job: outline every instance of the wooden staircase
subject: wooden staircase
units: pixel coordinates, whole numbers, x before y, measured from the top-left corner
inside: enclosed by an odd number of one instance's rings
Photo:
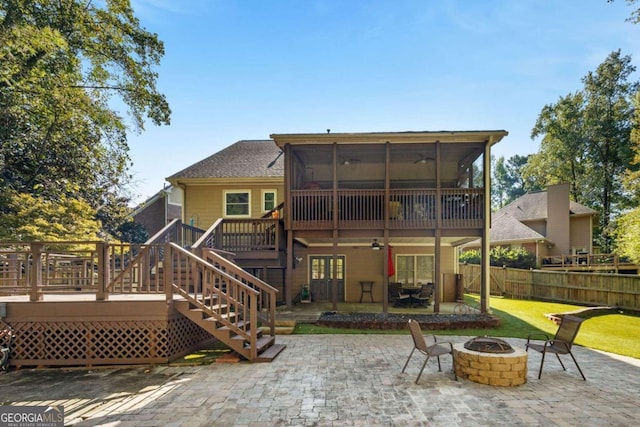
[[[239,246],[219,247],[224,241],[251,243],[251,250],[263,252],[269,250],[277,260],[282,236],[278,233],[282,227],[278,219],[262,218],[258,220],[229,223],[219,219],[206,232],[186,226],[176,219],[146,242],[149,251],[156,247],[155,256],[146,257],[146,265],[156,270],[150,274],[156,290],[162,289],[176,310],[226,345],[240,356],[252,362],[270,362],[286,347],[275,343],[275,323],[276,289],[239,267],[234,261],[235,252],[245,248]]]
[[[284,345],[275,343],[275,307],[277,290],[239,267],[230,259],[223,257],[208,249],[203,250],[198,254],[190,252],[173,243],[165,244],[161,276],[167,296],[176,310],[230,348],[238,355],[252,362],[270,362],[284,349]]]
[[[239,355],[248,360],[255,362],[271,362],[286,346],[282,344],[275,344],[275,335],[265,335],[264,331],[256,322],[246,321],[239,315],[229,310],[224,304],[214,305],[219,311],[206,309],[191,298],[174,299],[174,308],[217,339],[222,342]],[[252,335],[255,330],[255,350],[251,346],[251,341],[245,338],[246,334]],[[254,350],[258,357],[252,357]]]

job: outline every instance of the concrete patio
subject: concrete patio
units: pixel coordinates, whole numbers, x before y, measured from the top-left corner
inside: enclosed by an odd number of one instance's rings
[[[65,424],[83,426],[443,426],[636,426],[640,421],[640,360],[574,347],[574,352],[587,378],[583,382],[570,359],[566,364],[568,371],[563,371],[555,358],[547,358],[541,381],[536,378],[541,355],[534,353],[529,356],[527,384],[516,387],[493,387],[453,378],[450,357],[442,358],[444,373],[438,372],[436,360],[430,361],[418,385],[414,382],[423,359],[415,356],[404,374],[400,372],[413,345],[408,335],[296,335],[279,337],[279,342],[287,344],[287,349],[271,364],[219,363],[202,366],[161,366],[124,368],[19,370],[0,375],[1,402],[19,405],[65,405]],[[465,342],[469,337],[443,337],[439,340]],[[524,340],[508,339],[509,344],[523,348]]]

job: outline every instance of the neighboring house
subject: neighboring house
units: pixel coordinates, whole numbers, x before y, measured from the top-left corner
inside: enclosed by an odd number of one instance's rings
[[[570,200],[568,183],[549,186],[546,191],[527,193],[493,214],[491,223],[490,240],[491,247],[521,247],[536,255],[538,265],[549,263],[555,258],[563,259],[568,256],[591,254],[593,250],[593,225],[596,220],[597,211]],[[465,245],[463,249],[477,249],[480,245],[479,240]]]
[[[489,131],[286,134],[275,134],[267,141],[240,141],[166,179],[184,190],[183,222],[205,230],[221,219],[221,232],[214,248],[234,253],[237,264],[279,289],[281,301],[291,306],[306,289],[310,289],[313,301],[353,302],[373,300],[382,304],[386,312],[389,301],[387,290],[389,281],[412,285],[436,282],[435,312],[439,309],[439,301],[454,301],[456,292],[457,248],[461,245],[489,234],[489,184],[491,147],[508,134],[505,130]],[[483,259],[483,301],[488,302],[489,263]],[[264,215],[281,203],[285,203],[273,218],[264,219]],[[363,295],[362,288],[372,281],[373,293]],[[264,254],[267,247],[279,255],[268,260]],[[252,236],[249,227],[261,230]],[[274,220],[282,230],[273,228]],[[271,245],[261,244],[266,238]]]
[[[171,186],[167,186],[138,206],[134,211],[132,216],[134,221],[144,227],[150,238],[154,235],[174,219],[181,218],[182,196],[182,189]]]

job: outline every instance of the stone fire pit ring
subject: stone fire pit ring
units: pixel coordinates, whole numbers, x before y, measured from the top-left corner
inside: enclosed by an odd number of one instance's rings
[[[489,353],[472,350],[465,348],[465,343],[458,343],[453,345],[453,352],[455,361],[454,368],[457,376],[477,383],[498,386],[518,386],[526,383],[527,371],[527,353],[524,349],[514,348],[512,353]]]

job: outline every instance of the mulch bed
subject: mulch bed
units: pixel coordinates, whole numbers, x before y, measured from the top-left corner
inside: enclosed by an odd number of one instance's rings
[[[428,314],[424,315],[416,314],[372,313],[366,313],[354,312],[350,313],[330,312],[323,312],[318,321],[318,325],[329,327],[353,329],[369,329],[392,330],[407,329],[407,323],[410,318],[418,322],[423,330],[440,330],[482,328],[494,328],[500,326],[500,319],[494,316],[479,314]]]

